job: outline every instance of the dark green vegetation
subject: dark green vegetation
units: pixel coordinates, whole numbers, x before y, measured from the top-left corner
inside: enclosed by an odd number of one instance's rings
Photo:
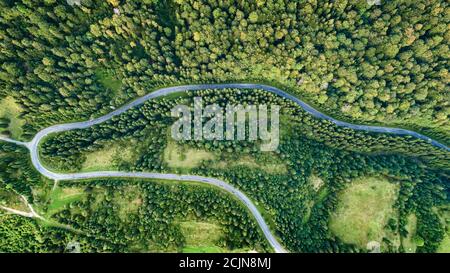
[[[40,175],[31,164],[31,160],[29,158],[28,151],[24,148],[8,143],[0,142],[0,190],[10,190],[32,198],[32,187],[38,188],[44,186],[45,182]]]
[[[227,89],[222,91],[205,90],[179,98],[161,99],[148,102],[106,122],[87,129],[70,131],[50,136],[42,145],[42,155],[48,165],[66,171],[77,171],[83,165],[85,158],[117,142],[129,142],[138,143],[134,148],[135,159],[122,162],[116,160],[110,163],[114,169],[140,171],[196,173],[204,176],[220,178],[234,185],[250,196],[255,202],[271,227],[291,251],[322,252],[366,251],[364,246],[344,242],[329,230],[330,215],[338,208],[340,192],[348,186],[354,179],[377,176],[396,184],[400,190],[393,192],[391,205],[382,208],[391,212],[386,220],[376,223],[380,241],[383,251],[405,251],[398,240],[408,237],[406,218],[413,212],[418,217],[414,238],[423,238],[424,244],[417,247],[417,251],[435,251],[444,236],[444,227],[433,207],[448,203],[446,195],[448,189],[448,153],[414,139],[378,134],[371,134],[338,128],[326,122],[312,118],[290,102],[264,91]],[[195,164],[181,166],[173,164],[173,159],[167,159],[167,148],[173,151],[173,141],[168,134],[169,126],[175,121],[169,115],[171,107],[178,104],[192,104],[192,96],[201,95],[205,104],[216,103],[222,106],[226,103],[259,104],[277,104],[282,106],[281,142],[278,150],[270,154],[260,152],[258,143],[245,141],[182,141],[177,144],[185,161]],[[314,185],[310,177],[321,180],[320,185]],[[275,170],[266,166],[276,166]]]
[[[234,81],[252,81],[272,83],[307,99],[320,108],[338,117],[363,122],[379,122],[413,128],[448,143],[449,136],[448,67],[450,31],[447,27],[450,15],[448,3],[441,0],[385,1],[380,5],[369,5],[367,0],[299,1],[172,0],[168,1],[140,0],[107,1],[101,0],[83,0],[81,6],[69,6],[65,0],[19,1],[1,0],[0,5],[0,49],[0,96],[12,95],[23,108],[25,122],[23,138],[27,138],[40,127],[64,121],[83,119],[109,111],[111,105],[116,106],[150,91],[157,86],[197,82]],[[113,6],[119,7],[120,15],[114,14]]]
[[[36,210],[45,220],[33,220],[19,216],[0,213],[0,252],[56,252],[69,251],[65,248],[71,242],[81,243],[81,252],[139,252],[182,251],[186,247],[195,247],[187,238],[192,235],[183,232],[182,223],[187,222],[197,223],[208,222],[214,225],[219,233],[214,242],[209,242],[211,246],[222,251],[270,251],[251,214],[234,198],[218,189],[194,183],[182,183],[171,181],[106,180],[63,182],[58,186],[53,186],[53,182],[41,177],[30,164],[27,153],[23,148],[0,142],[0,167],[1,172],[0,205],[24,211],[28,210],[20,201],[19,194],[26,195]]]
[[[82,230],[91,236],[109,241],[116,246],[110,251],[121,252],[176,251],[180,252],[185,246],[186,240],[180,222],[190,221],[197,222],[209,221],[218,224],[224,234],[215,243],[226,250],[249,248],[255,248],[259,251],[267,250],[265,240],[252,217],[239,202],[220,190],[192,183],[164,182],[146,181],[100,180],[90,182],[85,186],[86,197],[81,201],[73,203],[67,208],[58,213],[54,217],[58,222],[67,224],[78,230]],[[81,182],[75,182],[68,185],[79,187]]]
[[[448,58],[450,7],[442,0],[384,1],[380,6],[370,6],[366,0],[314,1],[249,1],[215,0],[189,1],[124,0],[120,1],[84,0],[81,6],[68,6],[65,0],[23,1],[0,0],[0,106],[11,100],[19,107],[0,108],[0,133],[29,140],[36,131],[49,125],[99,116],[128,101],[161,86],[200,82],[252,81],[270,83],[301,97],[336,117],[363,123],[382,123],[386,125],[409,127],[449,144]],[[392,197],[394,204],[386,208],[387,222],[377,227],[382,251],[402,252],[407,251],[430,252],[448,250],[449,153],[414,138],[360,132],[337,127],[329,122],[315,119],[287,101],[257,90],[244,91],[226,90],[219,94],[214,90],[199,91],[206,103],[278,103],[283,109],[281,143],[278,151],[269,155],[259,152],[259,143],[233,141],[188,141],[177,144],[189,161],[195,153],[196,159],[192,165],[176,165],[164,158],[170,143],[167,138],[168,128],[174,121],[169,115],[172,105],[191,102],[191,96],[152,101],[92,128],[50,136],[42,145],[42,156],[49,167],[64,171],[75,171],[101,167],[120,170],[193,173],[223,179],[243,191],[253,200],[280,241],[291,251],[320,252],[359,252],[367,249],[352,238],[344,238],[330,227],[331,218],[345,202],[345,191],[351,191],[353,181],[377,177],[399,188]],[[32,169],[26,151],[13,145],[0,143],[0,205],[19,207],[17,195],[22,193],[49,222],[1,214],[0,222],[0,252],[62,252],[70,242],[80,242],[82,251],[211,251],[245,249],[267,250],[267,246],[247,211],[235,200],[218,190],[194,184],[132,180],[107,180],[64,182],[55,188]],[[121,157],[114,151],[109,167],[106,155],[93,166],[86,159],[110,147],[133,147],[133,156]],[[203,230],[205,222],[216,236],[198,239],[202,245],[192,245],[192,229]],[[114,15],[113,6],[120,8],[120,15]]]
[[[414,156],[418,160],[425,162],[434,167],[450,168],[449,153],[441,149],[431,146],[427,142],[410,137],[405,137],[374,133],[368,133],[339,127],[327,121],[314,118],[290,101],[261,90],[243,90],[227,89],[225,90],[202,90],[179,98],[151,100],[140,106],[114,118],[106,122],[87,129],[65,132],[56,136],[50,136],[42,145],[42,156],[50,167],[65,171],[72,171],[79,170],[86,158],[86,153],[98,150],[111,140],[129,140],[135,138],[139,140],[135,145],[136,149],[141,150],[141,157],[135,162],[122,161],[118,159],[115,163],[119,169],[128,170],[138,170],[142,169],[163,170],[168,167],[163,163],[163,151],[165,147],[167,134],[175,119],[171,117],[170,111],[175,105],[182,104],[191,105],[193,96],[202,96],[205,105],[216,103],[224,107],[227,103],[234,104],[241,103],[256,104],[277,104],[281,106],[283,116],[281,120],[282,137],[289,139],[291,134],[313,139],[331,147],[364,153],[381,153],[392,154],[396,153]],[[219,151],[236,152],[244,150],[245,153],[255,152],[259,150],[259,145],[250,142],[240,141],[214,141],[206,143],[193,143],[193,145]]]

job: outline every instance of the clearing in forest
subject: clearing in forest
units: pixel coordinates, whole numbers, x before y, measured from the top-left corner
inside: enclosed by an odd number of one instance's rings
[[[275,174],[282,174],[287,172],[286,166],[280,162],[273,160],[270,162],[258,162],[254,157],[245,155],[235,159],[220,161],[211,166],[220,169],[226,169],[232,167],[236,167],[240,166],[253,168],[260,169],[268,173]],[[276,158],[276,155],[273,155],[272,159]]]
[[[374,241],[381,242],[386,235],[385,226],[390,218],[396,218],[393,207],[398,193],[398,185],[389,182],[386,178],[376,177],[367,177],[354,180],[347,188],[340,193],[339,198],[339,203],[336,211],[332,213],[329,225],[332,232],[343,241],[346,243],[353,244],[365,249],[369,242]]]
[[[184,245],[182,251],[186,253],[205,253],[224,252],[218,244],[223,235],[221,228],[217,224],[205,222],[187,221],[185,222],[180,222],[180,227],[183,234],[186,240]]]
[[[446,205],[448,206],[444,206],[438,210],[442,222],[445,227],[446,232],[445,233],[444,238],[441,242],[437,250],[438,253],[450,253],[450,206]]]
[[[115,166],[116,161],[131,162],[133,159],[133,147],[135,147],[135,143],[131,142],[131,143],[105,144],[104,148],[88,154],[86,154],[86,159],[82,166],[82,171],[112,170],[118,169]]]
[[[214,154],[204,150],[201,150],[178,145],[171,141],[169,141],[164,151],[164,160],[168,165],[169,167],[174,168],[185,168],[189,169],[197,167],[201,164],[202,161],[214,159]]]
[[[422,245],[423,245],[423,241],[422,239],[422,244],[420,242],[421,238],[420,240],[416,235],[417,223],[417,218],[415,214],[410,214],[407,218],[407,222],[405,227],[408,232],[408,235],[404,238],[402,238],[402,245],[404,249],[405,252],[410,253],[415,253],[418,245]]]
[[[85,195],[84,189],[75,187],[57,187],[51,191],[49,198],[49,203],[47,207],[46,215],[49,216],[53,215],[65,209],[70,203],[78,201],[82,199]]]
[[[22,111],[22,109],[19,104],[18,105],[13,97],[8,96],[4,98],[0,101],[0,118],[4,118],[9,120],[9,125],[5,128],[0,128],[0,134],[5,131],[9,131],[11,137],[15,139],[19,139],[22,133],[22,126],[25,124],[25,120],[20,119],[20,115]]]
[[[139,186],[133,185],[124,186],[123,191],[116,191],[113,199],[113,203],[118,206],[119,210],[119,216],[123,221],[127,221],[131,214],[136,214],[141,206],[143,202],[143,200]]]

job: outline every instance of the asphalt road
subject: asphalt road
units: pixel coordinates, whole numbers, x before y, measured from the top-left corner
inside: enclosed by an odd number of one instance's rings
[[[275,251],[279,253],[287,252],[274,236],[256,207],[246,195],[226,182],[213,178],[190,175],[184,175],[153,173],[143,173],[107,171],[81,173],[65,174],[55,173],[45,168],[40,161],[38,149],[40,141],[49,134],[71,130],[87,128],[106,121],[136,106],[143,104],[145,101],[175,93],[208,89],[221,89],[228,88],[251,89],[261,89],[278,95],[293,101],[314,117],[327,120],[341,127],[370,132],[384,133],[409,136],[415,137],[426,141],[432,145],[450,151],[449,147],[419,133],[403,129],[378,126],[373,126],[353,124],[337,120],[320,112],[301,100],[277,88],[271,86],[259,84],[232,83],[230,84],[210,84],[190,85],[162,88],[137,99],[101,117],[87,121],[55,125],[44,129],[37,133],[31,142],[24,143],[0,136],[0,140],[6,141],[25,146],[30,150],[32,162],[35,168],[43,175],[49,178],[57,180],[73,180],[106,177],[150,178],[157,179],[185,181],[194,181],[216,186],[232,194],[240,200],[250,211],[256,220],[268,241]]]

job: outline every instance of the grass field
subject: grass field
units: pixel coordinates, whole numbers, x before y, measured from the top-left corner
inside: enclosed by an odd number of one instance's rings
[[[22,133],[22,126],[26,123],[18,117],[20,116],[20,115],[22,111],[21,107],[15,102],[14,98],[10,97],[4,97],[0,102],[0,118],[6,118],[10,119],[10,123],[8,127],[9,128],[4,129],[7,130],[11,132],[11,137],[15,139],[19,139]],[[0,130],[0,135],[1,133],[1,128]]]
[[[445,236],[438,249],[437,248],[437,253],[450,253],[450,233],[448,230]]]
[[[124,192],[115,192],[113,202],[120,208],[118,213],[120,218],[124,221],[128,220],[130,215],[137,213],[143,201],[140,190],[138,186],[128,185],[124,188]]]
[[[50,216],[64,209],[67,205],[71,203],[82,199],[85,195],[82,188],[69,187],[67,188],[61,187],[57,187],[52,190],[49,196],[49,203],[47,207],[46,216]]]
[[[133,160],[133,147],[135,147],[135,143],[115,143],[117,144],[106,145],[103,149],[87,154],[86,155],[86,159],[83,163],[81,171],[86,171],[109,170],[116,170],[114,162],[117,160],[129,162]]]
[[[15,209],[24,211],[28,211],[28,208],[21,197],[16,193],[12,191],[4,189],[0,189],[0,205]]]
[[[338,207],[336,211],[332,213],[329,225],[331,231],[344,242],[356,245],[365,249],[368,243],[372,241],[381,242],[386,235],[384,228],[388,221],[391,217],[395,218],[395,213],[392,207],[397,197],[398,187],[396,184],[390,183],[387,179],[379,177],[367,177],[354,180],[348,187],[340,193]]]
[[[199,150],[191,148],[184,147],[178,145],[172,141],[169,141],[164,151],[164,160],[168,165],[169,167],[176,168],[180,168],[191,169],[196,167],[200,165],[202,161],[207,160],[214,159],[214,155],[211,153],[203,150]]]
[[[121,89],[122,85],[122,81],[113,75],[103,70],[97,70],[95,74],[100,83],[106,88],[112,90],[114,94],[118,94],[116,93]]]
[[[450,206],[446,205],[448,206],[445,206],[439,210],[439,214],[443,223],[444,224],[446,229],[446,233],[444,238],[439,247],[437,250],[438,253],[450,253]]]
[[[310,176],[309,179],[308,179],[312,186],[315,191],[317,191],[323,186],[324,182],[319,176],[313,174],[313,175]]]
[[[417,223],[417,218],[415,214],[410,214],[407,219],[408,221],[406,227],[405,227],[408,232],[408,236],[407,237],[402,239],[402,244],[405,251],[405,252],[410,253],[415,253],[417,246],[417,244],[414,239],[415,238]]]
[[[187,253],[206,253],[223,252],[222,248],[217,245],[219,241],[223,235],[221,228],[217,225],[212,223],[202,222],[188,221],[186,222],[180,222],[180,227],[186,241],[184,246],[182,252]]]
[[[286,173],[286,166],[278,162],[264,163],[258,162],[250,156],[241,156],[243,157],[217,162],[211,166],[220,169],[226,169],[226,168],[242,166],[247,167],[260,169],[268,173],[275,174]]]

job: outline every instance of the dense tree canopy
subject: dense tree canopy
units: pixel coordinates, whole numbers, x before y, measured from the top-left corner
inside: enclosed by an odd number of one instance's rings
[[[119,1],[85,0],[79,5],[69,6],[65,0],[37,2],[28,0],[18,1],[2,0],[0,4],[2,48],[0,74],[1,94],[14,95],[26,109],[25,117],[31,126],[27,132],[56,121],[79,119],[99,114],[132,98],[147,93],[157,86],[182,83],[228,81],[256,81],[273,83],[309,100],[317,106],[343,118],[367,122],[381,122],[409,127],[435,134],[445,140],[448,132],[449,100],[446,92],[448,88],[449,31],[447,25],[450,16],[448,3],[439,0],[401,1],[385,1],[380,5],[372,5],[365,0],[315,1],[241,1],[233,0]],[[114,12],[113,7],[119,8],[119,13]],[[119,84],[106,84],[112,81]]]

